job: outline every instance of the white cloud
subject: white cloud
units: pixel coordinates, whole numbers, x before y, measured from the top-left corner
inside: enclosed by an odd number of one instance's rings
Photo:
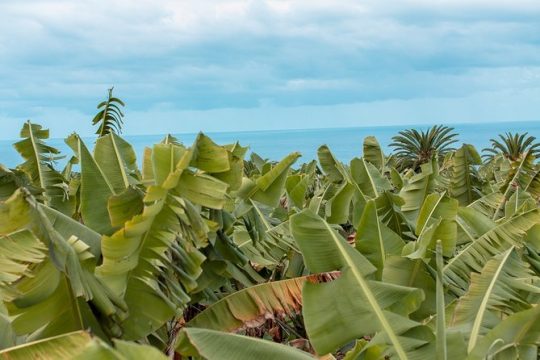
[[[187,114],[191,111],[217,115],[206,110],[232,108],[266,111],[270,108],[284,108],[284,118],[299,115],[288,107],[334,106],[391,101],[410,101],[430,98],[467,99],[486,93],[534,91],[539,87],[540,49],[540,1],[437,0],[367,1],[340,0],[253,1],[93,0],[26,0],[0,2],[0,115],[3,119],[48,118],[53,114],[83,118],[90,115],[106,88],[113,84],[134,114],[146,114],[166,108],[170,114]],[[264,127],[264,121],[247,123],[231,118],[222,128],[232,123],[253,128]]]

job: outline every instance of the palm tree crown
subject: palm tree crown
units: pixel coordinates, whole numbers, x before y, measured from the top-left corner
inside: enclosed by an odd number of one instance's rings
[[[521,134],[508,132],[503,135],[499,134],[501,140],[495,139],[490,139],[491,144],[491,148],[485,148],[481,151],[486,152],[483,156],[484,158],[491,159],[497,155],[501,154],[505,157],[513,161],[520,159],[524,153],[528,153],[537,158],[540,156],[540,143],[535,141],[537,137],[529,136],[527,132]]]
[[[418,168],[422,164],[428,162],[436,153],[440,158],[450,151],[456,150],[450,146],[457,142],[457,134],[453,132],[454,128],[438,125],[430,128],[425,131],[418,131],[415,129],[409,129],[399,132],[399,135],[392,137],[393,142],[389,145],[395,149],[395,156],[398,162],[398,165],[402,168],[410,167],[414,169]]]

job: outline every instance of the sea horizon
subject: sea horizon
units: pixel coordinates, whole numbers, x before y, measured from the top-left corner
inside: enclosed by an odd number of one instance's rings
[[[327,144],[339,160],[347,162],[353,158],[362,156],[362,141],[367,136],[375,136],[379,141],[385,152],[391,152],[389,145],[392,137],[402,130],[412,128],[420,130],[424,130],[436,124],[419,124],[339,127],[292,129],[258,130],[212,132],[203,132],[219,144],[226,144],[238,141],[243,146],[248,146],[250,151],[270,160],[278,160],[294,151],[298,151],[303,155],[301,161],[309,161],[316,158],[316,153],[319,146]],[[540,121],[529,121],[462,123],[442,124],[453,128],[458,135],[455,147],[459,147],[462,143],[473,144],[479,151],[490,145],[490,139],[506,132],[525,132],[540,139]],[[120,135],[132,144],[140,164],[144,148],[152,145],[162,140],[167,133],[155,134]],[[0,153],[2,153],[2,165],[12,167],[22,163],[22,159],[12,146],[18,139],[0,140]],[[59,149],[63,155],[70,156],[73,151],[64,143],[64,138],[54,137],[46,140],[47,144]],[[189,145],[194,141],[199,132],[170,132],[182,143]],[[83,139],[91,149],[96,137],[84,136]],[[278,139],[274,135],[281,135]]]

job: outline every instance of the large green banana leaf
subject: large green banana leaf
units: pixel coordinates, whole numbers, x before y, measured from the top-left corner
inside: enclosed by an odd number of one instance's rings
[[[392,184],[397,191],[401,190],[404,184],[404,179],[397,169],[393,168],[395,167],[391,167],[390,172],[390,180]]]
[[[78,135],[73,134],[66,139],[66,143],[73,149],[79,159],[81,170],[80,203],[80,208],[82,219],[87,226],[101,234],[105,234],[109,235],[116,229],[112,225],[109,216],[107,205],[110,196],[116,194],[115,190],[112,184],[106,176],[104,171],[92,156],[90,152],[82,140]]]
[[[458,208],[458,201],[448,197],[444,194],[433,193],[427,196],[419,212],[416,223],[415,232],[418,237],[416,241],[408,243],[403,250],[403,254],[412,259],[424,259],[428,260],[433,257],[435,246],[439,239],[442,243],[444,256],[451,257],[454,253],[457,237],[457,228],[456,219]]]
[[[20,188],[24,188],[28,190],[32,195],[37,196],[42,193],[42,189],[37,187],[32,184],[28,176],[24,171],[15,169],[9,169],[4,166],[0,164],[0,200],[4,201],[10,197],[16,190]]]
[[[532,154],[526,154],[518,164],[511,164],[513,165],[505,181],[499,189],[503,194],[503,201],[500,202],[494,212],[493,217],[494,220],[498,218],[505,204],[511,197],[514,192],[520,188],[525,190],[537,174],[537,170],[534,164],[535,158]]]
[[[322,169],[327,176],[330,182],[338,183],[342,181],[347,178],[347,171],[342,163],[338,161],[332,153],[327,145],[324,145],[319,148],[317,153],[320,165]]]
[[[503,320],[483,337],[478,342],[469,355],[468,359],[473,360],[489,359],[502,360],[510,359],[529,360],[536,360],[538,357],[538,347],[540,344],[540,306],[536,305],[530,309],[513,314]]]
[[[245,200],[250,199],[260,202],[266,205],[274,207],[278,205],[279,201],[285,190],[285,184],[288,176],[289,170],[296,160],[301,156],[296,152],[290,154],[283,159],[260,177],[253,179],[245,177],[243,178],[242,185],[238,192],[238,197]]]
[[[470,283],[470,277],[472,272],[480,272],[483,267],[492,257],[505,252],[512,246],[522,247],[524,244],[524,238],[526,231],[540,222],[540,212],[537,208],[519,215],[499,224],[484,234],[473,242],[467,245],[448,261],[444,268],[445,279],[451,291],[458,295],[463,295],[468,288]]]
[[[65,238],[68,239],[74,236],[82,241],[89,246],[89,250],[96,259],[99,259],[101,252],[101,235],[72,218],[61,213],[49,207],[39,204],[38,207],[43,213],[56,231]]]
[[[376,138],[373,136],[368,136],[364,138],[363,147],[363,158],[368,162],[374,165],[381,173],[384,171],[385,162],[385,157],[380,145]]]
[[[311,174],[296,174],[288,177],[285,185],[287,193],[292,204],[300,209],[304,207],[304,204],[308,187],[310,180],[310,176],[314,176]]]
[[[472,207],[459,207],[458,210],[458,214],[456,220],[458,224],[458,228],[466,235],[467,239],[466,241],[461,240],[465,243],[471,242],[480,237],[498,225],[490,217],[485,215],[481,212]]]
[[[30,268],[43,262],[47,255],[47,247],[29,230],[25,229],[16,232],[0,236],[0,299],[7,300],[11,300],[17,296],[17,292],[9,286],[26,276],[31,276],[32,272]]]
[[[426,263],[420,259],[415,260],[400,256],[389,256],[386,260],[384,270],[383,268],[382,282],[422,289],[425,299],[420,305],[418,309],[411,314],[411,318],[420,321],[432,316],[436,313],[436,283],[434,277]]]
[[[226,195],[229,185],[216,178],[205,174],[193,173],[190,171],[183,172],[180,180],[175,189],[178,195],[196,204],[214,209],[222,209],[226,203]]]
[[[143,345],[116,340],[114,341],[115,347],[114,349],[98,338],[93,337],[87,332],[79,331],[63,334],[58,336],[37,341],[4,350],[0,354],[0,359],[21,360],[89,360],[93,359],[114,360],[145,360],[150,359],[163,360],[168,358],[157,349],[147,345]]]
[[[404,245],[404,241],[400,237],[381,222],[377,213],[375,200],[370,200],[367,203],[360,221],[356,227],[355,245],[357,250],[361,252],[377,269],[377,279],[381,279],[387,256],[400,254]]]
[[[427,196],[421,208],[416,222],[415,233],[418,237],[423,232],[425,228],[439,219],[443,219],[449,221],[455,221],[458,209],[458,203],[456,200],[449,197],[444,193],[441,194],[433,193]]]
[[[3,301],[13,300],[18,295],[12,284],[26,276],[31,276],[32,274],[30,267],[41,263],[47,255],[47,247],[30,231],[26,229],[7,235],[1,235],[0,238],[0,349],[6,348],[15,345],[16,339],[8,313]]]
[[[118,194],[110,196],[107,203],[107,208],[111,225],[115,227],[121,226],[136,215],[140,214],[142,211],[144,206],[143,201],[144,194],[138,187],[130,186]]]
[[[31,195],[24,190],[17,191],[4,201],[0,201],[0,235],[14,232],[26,228],[30,220],[35,214],[33,214],[33,208],[37,209],[44,214],[48,221],[59,234],[67,239],[74,236],[85,242],[89,246],[89,250],[97,259],[101,254],[100,243],[100,235],[77,221],[47,206],[32,201],[33,207],[29,205],[28,199],[31,199]],[[31,224],[40,230],[39,224]]]
[[[348,182],[343,182],[345,183],[337,185],[332,183],[329,187],[334,187],[332,197],[328,199],[325,205],[325,210],[326,219],[329,223],[340,224],[347,223],[349,219],[351,203],[355,194],[355,186]],[[331,193],[327,192],[328,196]]]
[[[451,175],[449,192],[451,196],[458,200],[461,206],[466,206],[475,200],[480,196],[479,179],[475,167],[476,166],[481,164],[481,158],[474,146],[467,144],[463,144],[461,148],[456,151],[452,156]]]
[[[72,359],[84,352],[86,348],[93,340],[91,336],[86,332],[80,331],[81,332],[66,333],[59,336],[37,341],[19,346],[0,351],[0,358],[4,359],[23,360],[41,359],[46,360],[57,360]]]
[[[33,124],[29,121],[24,124],[20,134],[24,139],[14,144],[15,148],[25,160],[23,164],[19,166],[29,177],[33,185],[39,188],[43,191],[43,199],[44,203],[64,212],[71,214],[71,209],[73,204],[68,198],[68,188],[64,177],[52,167],[54,161],[59,159],[59,150],[45,144],[43,140],[49,139],[49,130],[42,129],[41,125]]]
[[[514,173],[513,170],[517,169],[516,164],[520,162],[513,161],[502,154],[498,154],[494,159],[483,166],[480,170],[484,170],[484,176],[488,179],[492,181],[495,188],[500,189],[505,187],[508,183],[508,179],[512,177]]]
[[[147,147],[143,150],[142,173],[142,179],[145,184],[153,184],[155,180],[154,177],[154,169],[153,152],[153,148]],[[169,134],[167,134],[163,140],[159,143],[166,145],[170,144],[175,145],[174,149],[185,149],[184,145],[175,137]],[[188,161],[192,160],[190,158]]]
[[[274,343],[260,339],[237,335],[205,329],[191,328],[184,328],[181,333],[181,338],[177,347],[177,351],[186,356],[200,356],[207,360],[236,360],[245,359],[272,360],[276,359],[305,360],[315,359],[307,353],[301,351],[281,344]]]
[[[493,220],[493,221],[497,220],[497,212],[504,207],[505,199],[504,195],[500,191],[495,191],[484,195],[467,206],[474,209]]]
[[[528,192],[519,190],[519,187],[510,197],[506,202],[504,208],[504,218],[510,218],[516,215],[537,208],[537,202],[533,198]]]
[[[319,276],[311,275],[302,277],[260,284],[236,292],[211,305],[186,324],[187,327],[203,328],[228,332],[235,332],[247,328],[257,327],[263,324],[266,320],[274,318],[281,318],[299,313],[302,307],[302,287],[306,281],[317,281]]]
[[[154,181],[153,163],[152,160],[152,148],[146,146],[143,152],[142,169],[142,179],[143,183],[153,183]]]
[[[392,187],[390,183],[380,172],[374,165],[362,158],[355,158],[351,160],[350,169],[352,178],[359,188],[363,195],[367,196],[369,198],[377,198],[382,192],[390,190]]]
[[[41,206],[29,196],[18,190],[8,201],[0,204],[8,223],[17,224],[19,228],[31,230],[35,236],[27,230],[11,233],[8,228],[0,226],[0,232],[20,246],[28,242],[35,244],[38,240],[47,250],[49,257],[37,258],[31,254],[22,252],[10,255],[11,261],[18,255],[20,262],[34,262],[33,266],[23,269],[6,281],[10,291],[4,299],[7,310],[12,320],[12,329],[19,335],[29,335],[29,339],[39,339],[89,327],[98,334],[103,334],[103,329],[90,309],[90,303],[96,312],[102,316],[102,323],[111,333],[116,330],[114,323],[125,309],[123,302],[112,294],[93,274],[97,259],[93,255],[89,246],[72,233],[68,239],[63,235],[69,233],[66,229],[56,230]],[[26,255],[24,259],[19,257]]]
[[[246,153],[248,149],[247,147],[243,147],[238,143],[227,145],[225,147],[227,150],[230,167],[229,171],[219,172],[212,172],[212,175],[216,178],[228,184],[229,186],[229,191],[235,191],[239,190],[242,184],[242,180],[244,173],[244,158]]]
[[[540,169],[537,164],[532,165],[527,174],[519,179],[520,188],[526,191],[532,195],[532,197],[538,200],[540,197]]]
[[[387,345],[386,355],[406,359],[431,352],[430,348],[434,337],[430,330],[409,319],[406,315],[416,310],[423,299],[421,290],[384,283],[370,279],[376,269],[363,255],[353,248],[324,220],[309,209],[292,216],[290,221],[292,233],[302,252],[306,266],[314,273],[340,270],[342,274],[337,280],[321,284],[305,283],[303,291],[304,305],[303,312],[307,333],[312,344],[318,354],[326,354],[334,351],[351,341],[367,335],[377,334],[373,339],[373,345]]]
[[[83,141],[77,135],[71,135],[66,141],[78,156],[81,168],[80,206],[82,218],[86,225],[99,233],[109,235],[127,220],[139,212],[142,207],[141,197],[133,187],[139,182],[140,176],[136,161],[136,157],[131,145],[114,133],[110,133],[99,138],[94,149],[94,156],[92,156]]]
[[[157,349],[157,348],[147,345],[115,339],[113,341],[114,345],[114,349],[108,348],[109,352],[113,352],[115,356],[115,359],[128,360],[146,360],[150,359],[155,360],[166,360],[169,358]],[[88,352],[76,360],[92,360],[100,357],[90,352]],[[102,347],[105,348],[105,344],[101,343]]]
[[[407,221],[404,215],[401,211],[401,207],[403,206],[404,202],[400,196],[387,191],[385,191],[375,200],[378,213],[380,220],[393,231],[403,238],[411,238],[411,226]]]
[[[480,274],[475,273],[471,274],[471,283],[469,289],[465,295],[459,299],[452,318],[452,325],[461,328],[468,338],[468,350],[470,353],[484,334],[498,324],[503,315],[509,315],[530,308],[528,294],[540,294],[540,288],[533,283],[539,283],[540,279],[531,271],[527,265],[517,254],[515,249],[512,245],[507,251],[494,257],[486,263]]]
[[[228,152],[226,148],[216,144],[208,137],[202,133],[199,133],[193,147],[193,155],[191,159],[190,165],[208,173],[221,173],[230,170],[231,166]]]
[[[102,171],[112,188],[115,194],[120,193],[133,184],[138,183],[140,176],[137,165],[137,161],[135,153],[131,145],[114,133],[110,133],[97,139],[94,149],[94,158],[96,163]]]
[[[234,226],[233,237],[234,241],[241,251],[255,264],[267,267],[273,269],[281,263],[284,257],[288,256],[291,251],[297,252],[296,244],[290,235],[287,222],[280,222],[280,220],[273,217],[271,213],[272,208],[268,208],[251,200],[249,208],[238,220],[239,224]]]
[[[10,347],[14,346],[17,342],[17,338],[11,326],[11,324],[7,310],[4,305],[5,304],[0,300],[0,350]],[[2,296],[0,293],[0,299]]]
[[[404,202],[401,209],[407,219],[412,222],[417,218],[422,205],[427,196],[435,190],[438,184],[438,165],[436,159],[432,159],[434,161],[421,165],[421,173],[412,176],[402,188],[399,194]]]

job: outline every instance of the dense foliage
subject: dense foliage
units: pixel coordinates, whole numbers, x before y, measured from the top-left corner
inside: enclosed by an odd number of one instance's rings
[[[519,158],[497,154],[483,163],[475,147],[465,144],[455,151],[446,148],[453,139],[443,127],[434,135],[446,153],[443,158],[434,150],[427,160],[412,163],[413,168],[395,168],[394,157],[387,157],[374,137],[365,138],[363,154],[344,165],[325,144],[318,149],[318,160],[300,165],[296,152],[275,163],[265,160],[238,144],[218,145],[201,133],[190,147],[170,136],[145,150],[140,163],[130,144],[120,137],[107,114],[115,99],[111,96],[101,107],[100,130],[92,150],[76,133],[65,139],[73,151],[63,170],[57,167],[60,152],[46,144],[49,132],[31,121],[25,123],[15,147],[25,161],[13,170],[0,166],[0,339],[1,357],[12,359],[66,359],[79,358],[144,359],[175,358],[234,359],[486,359],[537,359],[540,339],[540,168],[526,146]]]

